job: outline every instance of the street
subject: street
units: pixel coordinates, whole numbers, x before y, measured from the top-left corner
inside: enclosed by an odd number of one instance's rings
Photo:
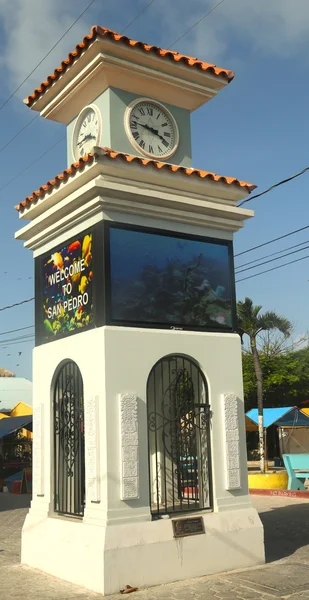
[[[252,499],[259,512],[265,528],[265,539],[267,564],[261,567],[189,580],[139,591],[132,594],[132,599],[143,600],[186,600],[192,598],[196,600],[267,600],[275,599],[309,600],[309,502],[302,499],[257,496]],[[20,565],[20,538],[22,525],[31,499],[26,495],[13,495],[2,493],[0,497],[0,575],[1,587],[0,598],[4,600],[18,599],[27,600],[51,600],[96,599],[103,597],[99,594],[93,593],[33,569]],[[114,596],[115,600],[122,598],[120,594]],[[134,581],[127,583],[134,585]]]

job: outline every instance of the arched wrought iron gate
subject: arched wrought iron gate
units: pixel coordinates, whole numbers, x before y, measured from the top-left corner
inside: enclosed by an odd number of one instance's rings
[[[212,507],[211,486],[210,437],[210,415],[207,385],[203,374],[196,362],[189,358],[181,355],[163,357],[153,368],[149,376],[147,387],[148,433],[149,447],[150,488],[151,508],[153,516],[186,511],[198,510]]]
[[[66,361],[61,367],[57,375],[54,387],[53,409],[54,417],[54,510],[61,514],[83,516],[84,512],[85,486],[84,417],[83,381],[78,366],[72,361]]]

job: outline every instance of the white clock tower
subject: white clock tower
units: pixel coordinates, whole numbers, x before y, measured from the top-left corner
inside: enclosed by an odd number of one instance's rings
[[[61,65],[24,102],[33,110],[39,111],[42,117],[67,124],[68,168],[16,205],[20,218],[29,221],[15,235],[34,253],[36,345],[33,354],[34,417],[33,500],[22,531],[22,562],[103,594],[113,594],[128,585],[143,587],[262,563],[264,559],[263,528],[248,494],[240,340],[237,332],[232,237],[254,213],[236,206],[255,186],[243,181],[192,168],[190,114],[212,98],[233,79],[233,73],[197,59],[138,42],[96,25]]]

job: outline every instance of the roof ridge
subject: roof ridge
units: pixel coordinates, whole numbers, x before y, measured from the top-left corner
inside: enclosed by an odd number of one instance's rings
[[[66,182],[69,178],[74,176],[77,171],[81,171],[87,165],[91,166],[95,162],[102,152],[107,157],[114,160],[121,159],[128,163],[137,161],[142,166],[146,167],[150,165],[158,169],[167,169],[173,173],[180,173],[189,176],[195,175],[203,179],[209,178],[215,182],[219,182],[240,187],[246,188],[249,194],[256,186],[250,183],[242,181],[232,177],[222,176],[210,171],[197,169],[180,165],[176,165],[125,153],[116,151],[110,148],[97,146],[94,151],[82,157],[77,161],[73,163],[61,173],[56,176],[34,191],[21,202],[15,206],[15,209],[20,212],[28,206],[39,199],[44,197],[47,193],[58,187],[62,182]]]
[[[197,58],[179,53],[179,52],[168,49],[163,49],[158,46],[150,45],[143,42],[137,41],[118,33],[111,29],[105,28],[100,25],[92,25],[90,31],[68,56],[67,58],[62,61],[59,67],[55,68],[53,73],[46,78],[34,92],[24,99],[24,103],[30,108],[36,100],[43,95],[48,88],[64,73],[97,38],[107,36],[117,43],[124,43],[132,47],[137,47],[143,51],[156,53],[160,58],[170,58],[176,62],[182,62],[187,66],[191,68],[197,68],[205,72],[210,71],[214,75],[218,77],[224,76],[229,82],[235,77],[232,71],[218,67],[214,64],[199,60]]]

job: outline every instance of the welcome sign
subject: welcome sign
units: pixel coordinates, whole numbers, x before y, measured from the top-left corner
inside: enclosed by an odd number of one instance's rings
[[[91,326],[93,322],[93,263],[92,256],[93,232],[87,232],[76,238],[53,250],[49,255],[45,256],[42,262],[43,276],[43,327],[41,328],[43,340],[48,341],[56,337],[62,337],[71,333]]]

